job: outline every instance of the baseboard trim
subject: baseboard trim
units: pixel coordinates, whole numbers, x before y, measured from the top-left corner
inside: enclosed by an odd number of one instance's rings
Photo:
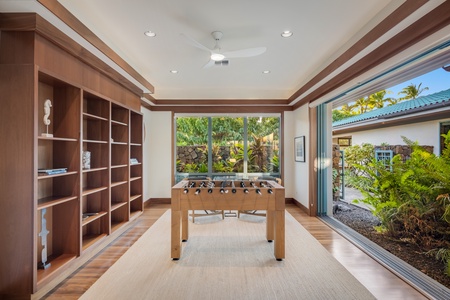
[[[304,212],[308,215],[310,215],[310,210],[305,206],[298,201],[293,198],[288,198],[291,199],[292,199],[292,203],[298,207]]]
[[[171,198],[149,198],[145,203],[146,205],[157,204],[171,204]]]

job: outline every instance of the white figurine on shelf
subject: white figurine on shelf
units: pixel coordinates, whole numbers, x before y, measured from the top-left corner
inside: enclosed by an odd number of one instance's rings
[[[43,121],[46,126],[46,133],[42,133],[42,136],[47,137],[53,137],[53,134],[49,134],[48,131],[48,126],[49,126],[51,122],[49,118],[50,114],[50,109],[52,106],[50,98],[44,101],[44,116]]]

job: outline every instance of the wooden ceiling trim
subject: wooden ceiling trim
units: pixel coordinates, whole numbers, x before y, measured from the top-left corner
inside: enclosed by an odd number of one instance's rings
[[[257,106],[266,105],[288,105],[287,100],[283,99],[188,99],[190,100],[184,99],[164,99],[160,100],[157,100],[154,102],[158,105],[169,105],[167,106],[176,105],[182,105],[186,106],[191,105],[207,105],[211,106],[234,105],[259,105]]]
[[[56,0],[37,0],[44,6],[49,10],[62,21],[79,34],[100,51],[108,57],[151,92],[154,93],[154,86],[151,84],[143,77],[122,58],[99,38],[80,21],[73,15],[62,5]]]
[[[0,13],[0,30],[28,31],[34,31],[36,28],[36,22],[37,15],[32,13]]]
[[[306,96],[294,105],[294,109],[306,103],[312,102],[373,68],[405,50],[422,40],[450,24],[450,0],[445,2],[393,37],[383,45],[379,47],[339,74],[310,94]]]
[[[152,104],[156,104],[157,100],[156,102],[156,99],[149,94],[147,93],[143,93],[142,97],[143,97],[147,100],[151,102]]]
[[[133,93],[139,96],[142,96],[142,90],[104,62],[78,44],[46,20],[36,13],[2,13],[0,20],[0,30],[5,31],[34,31],[38,34],[56,45],[68,53],[76,57],[91,67],[97,70]]]
[[[171,111],[175,113],[280,113],[286,111],[292,111],[292,106],[163,106],[157,105],[159,106],[151,106],[149,109],[152,111]]]
[[[329,65],[321,71],[289,98],[289,103],[297,99],[301,95],[318,83],[331,73],[336,70],[364,49],[371,44],[398,24],[415,11],[429,1],[426,0],[408,0],[400,6],[393,12],[364,36]],[[308,102],[306,100],[302,99],[293,106],[297,108]]]

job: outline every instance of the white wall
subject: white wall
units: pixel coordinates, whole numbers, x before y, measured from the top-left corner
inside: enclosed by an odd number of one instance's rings
[[[171,198],[172,174],[172,132],[172,112],[153,112],[143,108],[146,133],[144,145],[144,199],[147,200],[151,198]]]
[[[292,197],[308,209],[309,207],[309,174],[308,170],[309,162],[309,142],[309,109],[307,105],[304,105],[293,112],[285,114],[287,122],[285,124],[285,171],[286,169],[285,179],[291,178],[285,185],[288,191],[292,191]],[[294,155],[294,138],[299,136],[305,136],[305,162],[295,162]]]
[[[403,145],[405,144],[400,136],[404,136],[413,141],[417,141],[421,145],[429,145],[434,146],[434,154],[439,155],[439,140],[440,136],[439,127],[439,123],[443,121],[449,121],[447,120],[439,120],[399,126],[363,131],[356,132],[343,135],[342,136],[352,136],[352,145],[360,145],[363,143],[369,143],[375,145],[379,145],[382,143],[386,143],[392,145]],[[339,137],[337,134],[334,138]]]
[[[294,112],[285,112],[283,117],[284,121],[284,133],[283,137],[284,141],[283,150],[284,150],[283,165],[284,176],[282,184],[285,188],[285,198],[295,198],[295,188],[294,190],[295,182],[294,175],[295,171],[294,156]]]

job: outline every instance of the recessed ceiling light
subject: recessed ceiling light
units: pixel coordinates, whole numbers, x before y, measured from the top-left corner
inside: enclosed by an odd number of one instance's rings
[[[283,31],[281,35],[281,36],[285,38],[290,37],[294,34],[290,31]]]
[[[177,70],[170,70],[170,73],[175,74],[179,73],[178,72]]]
[[[155,37],[156,35],[156,33],[151,31],[148,31],[144,32],[145,35],[149,37]]]
[[[264,74],[269,74],[270,72],[270,70],[265,70],[261,72]]]

